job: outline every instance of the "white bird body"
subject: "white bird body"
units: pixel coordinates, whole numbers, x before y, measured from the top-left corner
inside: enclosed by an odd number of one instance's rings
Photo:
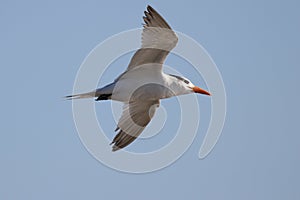
[[[114,83],[99,89],[95,91],[96,95],[94,96],[99,96],[102,94],[112,94],[110,98],[112,100],[123,102],[127,102],[135,100],[138,101],[153,100],[169,98],[170,97],[191,93],[195,92],[190,88],[194,87],[191,83],[189,88],[180,82],[175,78],[169,75],[162,72],[157,73],[153,73],[153,70],[149,69],[149,67],[145,67],[130,71],[124,74],[117,80]],[[143,88],[136,92],[139,87]]]
[[[75,99],[95,97],[99,100],[112,100],[124,102],[123,112],[118,123],[116,131],[119,130],[112,142],[113,146],[113,151],[123,148],[135,140],[142,132],[154,115],[156,109],[159,105],[159,100],[175,96],[192,93],[198,93],[210,95],[210,93],[194,85],[186,78],[175,75],[165,74],[162,69],[164,61],[170,51],[176,46],[178,39],[176,35],[171,28],[159,14],[149,5],[143,18],[145,23],[142,35],[142,46],[133,56],[126,71],[116,78],[114,82],[96,90],[88,93],[66,96],[70,99]]]

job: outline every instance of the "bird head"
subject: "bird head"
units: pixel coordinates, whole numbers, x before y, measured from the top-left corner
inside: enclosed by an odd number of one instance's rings
[[[176,75],[174,75],[168,74],[171,76],[177,79],[179,84],[187,91],[190,93],[197,93],[206,95],[211,96],[211,94],[207,91],[199,87],[194,85],[191,81],[186,78]]]

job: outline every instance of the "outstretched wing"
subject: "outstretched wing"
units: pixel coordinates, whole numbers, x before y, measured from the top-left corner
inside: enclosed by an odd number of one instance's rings
[[[142,34],[142,46],[134,55],[131,60],[127,69],[128,71],[138,66],[145,64],[153,63],[162,64],[155,66],[159,66],[161,71],[162,65],[170,51],[176,46],[178,39],[175,33],[167,23],[151,6],[147,6],[147,11],[144,11],[145,16],[143,17],[144,23],[145,21],[144,28]]]
[[[113,144],[112,150],[115,151],[125,147],[134,141],[142,132],[148,124],[154,115],[156,109],[159,105],[159,100],[154,100],[156,101],[134,101],[129,103],[125,103],[123,107],[123,111],[120,119],[119,120],[116,131],[120,131],[118,133],[113,140],[111,144]]]

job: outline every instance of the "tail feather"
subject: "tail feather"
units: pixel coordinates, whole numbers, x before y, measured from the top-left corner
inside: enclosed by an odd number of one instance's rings
[[[86,93],[71,95],[66,96],[64,97],[68,100],[77,99],[87,98],[91,98],[95,97],[96,93],[95,91]]]
[[[97,97],[96,101],[102,100],[106,100],[111,99],[111,95],[112,95],[115,84],[116,83],[111,83],[102,88],[97,89],[91,92],[79,94],[65,96],[66,99],[69,100],[75,99],[92,98]]]

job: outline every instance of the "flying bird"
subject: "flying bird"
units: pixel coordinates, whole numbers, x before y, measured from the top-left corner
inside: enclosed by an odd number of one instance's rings
[[[147,10],[144,13],[143,19],[144,21],[142,35],[142,43],[141,48],[136,51],[131,60],[126,70],[110,84],[91,92],[66,96],[67,99],[95,98],[96,101],[105,100],[113,100],[123,102],[123,110],[115,131],[118,131],[111,143],[112,147],[112,151],[116,151],[125,147],[134,141],[142,132],[152,119],[156,110],[160,103],[160,99],[181,95],[193,93],[198,93],[210,96],[209,92],[194,85],[191,81],[184,77],[164,73],[162,69],[164,61],[171,50],[176,46],[178,39],[175,33],[159,13],[150,6],[147,6]]]

